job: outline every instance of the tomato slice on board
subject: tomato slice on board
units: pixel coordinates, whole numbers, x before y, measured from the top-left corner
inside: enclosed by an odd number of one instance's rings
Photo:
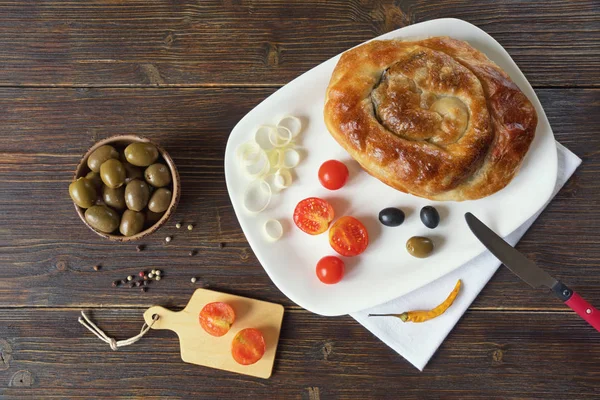
[[[334,217],[334,211],[332,206],[326,201],[322,199],[313,197],[302,200],[298,203],[294,211],[293,218],[296,225],[303,231],[311,235],[316,235],[326,231]]]
[[[203,329],[212,336],[216,336],[218,337],[223,336],[228,332],[235,320],[235,313],[232,307],[226,303],[222,302],[213,302],[205,305],[201,311],[199,317],[199,321]]]
[[[362,223],[354,217],[348,216],[344,216],[337,220],[332,226],[329,233],[329,239],[331,247],[337,252],[343,256],[347,256],[349,257],[358,255],[365,251],[368,245],[368,234],[366,229]]]
[[[345,164],[337,160],[328,160],[323,163],[320,167],[318,173],[319,180],[322,185],[326,188],[330,190],[337,190],[344,186],[348,180],[349,174],[349,170]]]
[[[235,361],[242,365],[250,365],[255,363],[261,359],[266,351],[266,347],[263,335],[258,329],[252,328],[246,328],[237,333],[232,342],[232,347],[231,349],[232,355]]]
[[[320,259],[317,264],[316,268],[316,272],[318,279],[322,282],[326,284],[333,284],[338,283],[342,279],[344,274],[345,266],[344,262],[339,258],[335,256],[327,256]]]

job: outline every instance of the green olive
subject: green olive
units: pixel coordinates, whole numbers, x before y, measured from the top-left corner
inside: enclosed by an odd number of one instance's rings
[[[109,145],[103,145],[98,148],[92,152],[88,158],[87,163],[89,168],[94,172],[99,172],[102,164],[110,159],[119,159],[119,154],[115,148]]]
[[[171,182],[171,175],[167,166],[161,163],[156,163],[151,165],[145,170],[144,175],[147,182],[151,185],[155,187],[163,187],[167,185]]]
[[[157,223],[164,214],[165,213],[155,213],[147,209],[146,214],[145,223],[145,227],[148,228],[152,226]]]
[[[413,236],[409,239],[406,244],[407,251],[415,257],[420,258],[425,258],[429,256],[434,250],[434,246],[432,240],[426,237]]]
[[[122,210],[126,208],[125,197],[125,188],[126,187],[122,186],[118,188],[111,188],[107,186],[103,186],[103,202],[114,209],[118,210]]]
[[[96,205],[87,209],[85,213],[85,218],[88,223],[95,229],[102,232],[108,233],[112,232],[118,228],[120,219],[118,213],[114,210],[109,207],[103,205],[101,206]]]
[[[125,191],[125,202],[127,206],[130,210],[136,211],[140,211],[144,209],[148,203],[148,199],[150,198],[150,192],[149,185],[145,182],[139,179],[135,179],[127,184]]]
[[[126,147],[124,152],[126,157],[127,161],[136,166],[145,167],[150,165],[156,161],[159,155],[157,148],[153,145],[149,143],[140,142],[136,142],[131,144]]]
[[[89,180],[85,178],[80,178],[73,182],[69,186],[69,193],[72,199],[79,207],[86,208],[93,206],[96,200],[97,196],[96,188],[93,183]]]
[[[126,176],[125,183],[129,183],[131,181],[135,179],[142,179],[144,174],[143,173],[142,169],[133,165],[126,161],[122,161],[122,163],[124,167],[126,172]]]
[[[100,169],[100,174],[101,178],[105,185],[111,188],[117,188],[121,186],[125,183],[126,173],[125,169],[122,163],[116,159],[110,159],[103,163]]]
[[[148,209],[153,212],[158,213],[163,212],[167,210],[171,201],[172,196],[172,192],[169,190],[164,188],[160,188],[155,191],[152,195],[148,204]]]
[[[100,175],[98,172],[91,171],[84,177],[87,179],[92,182],[97,189],[101,189],[103,185]]]
[[[126,210],[123,214],[121,220],[119,229],[121,233],[125,236],[132,236],[142,231],[144,224],[144,220],[145,218],[144,213],[130,210]]]

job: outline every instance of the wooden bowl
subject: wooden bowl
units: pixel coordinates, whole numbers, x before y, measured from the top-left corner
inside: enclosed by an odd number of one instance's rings
[[[74,204],[77,213],[85,225],[98,235],[112,241],[123,242],[130,242],[138,240],[151,234],[158,230],[170,217],[174,213],[180,197],[180,178],[176,167],[172,159],[164,149],[149,139],[133,135],[118,135],[101,140],[93,145],[85,154],[78,165],[74,177],[75,180],[86,175],[90,170],[86,163],[91,153],[101,146],[106,145],[115,145],[121,147],[125,147],[130,144],[136,142],[144,142],[153,144],[157,148],[160,155],[164,160],[170,170],[172,181],[172,197],[170,205],[161,218],[153,225],[135,235],[126,237],[121,235],[109,234],[95,230],[86,220],[84,215],[85,210]]]

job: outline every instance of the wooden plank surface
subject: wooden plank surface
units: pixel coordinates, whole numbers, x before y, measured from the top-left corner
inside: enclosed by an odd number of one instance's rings
[[[600,47],[599,8],[596,0],[526,1],[515,0],[507,1],[483,0],[472,2],[457,1],[333,0],[325,1],[151,0],[114,1],[110,0],[76,1],[12,1],[0,1],[0,61],[0,85],[84,86],[245,85],[280,85],[333,56],[366,40],[406,25],[434,18],[453,17],[467,20],[489,32],[507,49],[534,86],[598,86],[600,82]]]
[[[562,313],[498,312],[467,312],[423,373],[407,367],[401,358],[348,316],[327,318],[297,310],[286,310],[273,376],[267,381],[182,363],[180,359],[178,339],[171,331],[154,331],[134,345],[113,351],[77,323],[78,309],[55,309],[31,310],[0,310],[0,343],[8,369],[0,371],[0,382],[13,382],[0,386],[0,398],[88,398],[93,397],[161,399],[171,396],[177,399],[203,398],[216,399],[250,398],[259,399],[426,399],[523,398],[556,399],[572,398],[582,400],[600,397],[598,382],[600,354],[596,333],[583,329],[577,317]],[[90,314],[107,333],[119,337],[129,337],[137,333],[143,321],[141,315],[144,309],[108,310],[93,310]]]
[[[164,0],[22,1],[0,1],[0,399],[163,398],[376,399],[490,399],[591,399],[599,397],[600,357],[597,333],[545,292],[531,290],[503,268],[494,276],[422,374],[349,317],[324,318],[307,312],[289,301],[271,282],[250,249],[235,218],[224,184],[223,157],[228,133],[242,116],[282,85],[321,62],[365,40],[412,23],[448,16],[465,19],[492,34],[509,52],[536,89],[558,140],[582,158],[584,163],[517,246],[521,251],[583,294],[592,304],[600,305],[600,235],[599,231],[600,113],[600,7],[595,0],[519,1],[334,0],[326,1]],[[171,223],[143,242],[147,249],[137,253],[133,244],[111,244],[94,235],[77,219],[66,190],[79,158],[93,142],[118,133],[136,133],[159,141],[172,154],[181,174],[184,195]],[[156,303],[175,310],[184,307],[196,287],[205,287],[286,305],[286,311],[273,377],[266,381],[181,363],[176,335],[158,330],[137,344],[114,352],[76,322],[80,308],[87,308],[106,333],[122,339],[139,333],[144,309]],[[154,283],[148,292],[110,287],[111,281],[156,266],[166,272],[163,280]],[[175,230],[175,221],[196,224],[192,232]],[[202,282],[194,287],[188,279],[198,276]],[[169,234],[175,239],[167,246],[162,239]]]

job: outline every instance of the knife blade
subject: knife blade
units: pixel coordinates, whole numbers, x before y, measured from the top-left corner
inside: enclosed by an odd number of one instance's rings
[[[478,240],[497,258],[512,272],[522,280],[534,288],[541,288],[545,287],[551,290],[560,299],[578,314],[598,331],[600,332],[600,312],[560,281],[554,278],[505,241],[471,213],[465,213],[465,219],[470,229]]]
[[[466,213],[465,218],[469,227],[474,234],[490,251],[497,258],[516,275],[528,284],[534,288],[546,287],[552,289],[557,282],[555,279],[522,254],[516,250],[493,231],[484,224],[471,213]]]

